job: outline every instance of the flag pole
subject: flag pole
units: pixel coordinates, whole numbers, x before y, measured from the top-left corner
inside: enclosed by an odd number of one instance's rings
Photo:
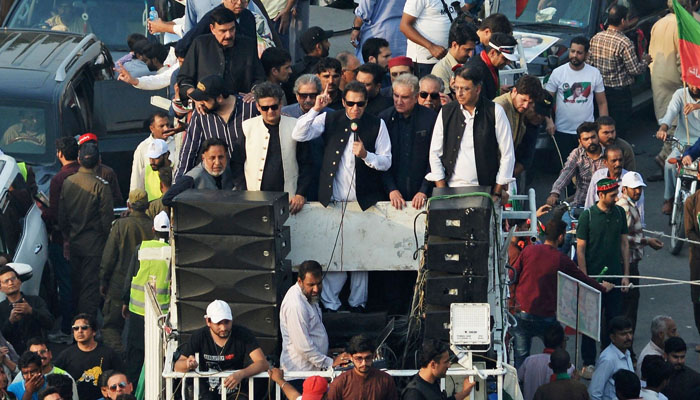
[[[685,123],[687,142],[688,147],[689,146],[693,144],[690,143],[689,132],[688,121],[688,117],[687,113],[683,112],[684,119]],[[683,84],[684,90],[683,92],[684,96],[684,109],[686,104],[688,104],[687,95],[687,83],[683,80]]]

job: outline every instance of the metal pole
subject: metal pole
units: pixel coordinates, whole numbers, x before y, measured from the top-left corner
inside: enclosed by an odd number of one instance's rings
[[[576,301],[576,328],[575,353],[574,365],[576,369],[578,369],[579,363],[579,343],[580,341],[579,322],[580,313],[579,308],[579,301],[580,285],[577,284]]]
[[[145,386],[144,396],[146,400],[155,400],[160,398],[163,388],[163,384],[161,376],[163,369],[163,362],[164,358],[162,340],[160,329],[158,325],[158,319],[160,316],[160,307],[156,300],[154,289],[156,280],[156,276],[150,276],[149,281],[145,288],[145,313],[144,317],[145,333],[145,355],[144,359],[145,375]]]

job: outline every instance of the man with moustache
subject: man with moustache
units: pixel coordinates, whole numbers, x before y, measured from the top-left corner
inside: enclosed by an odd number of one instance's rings
[[[139,144],[134,152],[129,191],[136,189],[144,189],[149,195],[149,201],[160,197],[159,189],[159,181],[157,177],[157,169],[149,169],[151,144],[157,140],[161,140],[165,142],[167,152],[169,161],[175,168],[178,160],[178,156],[182,141],[182,133],[172,135],[168,133],[170,130],[170,123],[168,114],[163,111],[156,111],[146,120],[145,124],[150,131],[150,135]],[[159,143],[158,148],[163,148]]]
[[[334,110],[339,110],[343,108],[343,92],[339,88],[342,70],[341,64],[337,59],[329,57],[325,57],[320,59],[316,65],[315,72],[318,77],[321,81],[322,86],[330,97],[330,101],[326,106]]]
[[[689,399],[693,396],[685,397],[692,389],[700,386],[700,374],[686,365],[686,360],[687,346],[684,340],[677,336],[667,339],[664,345],[664,357],[673,369],[669,382],[661,393],[671,400]]]
[[[215,300],[207,306],[205,318],[206,326],[194,332],[189,341],[183,348],[174,366],[175,372],[186,372],[194,370],[199,366],[199,370],[211,372],[237,370],[224,379],[223,385],[229,396],[237,397],[236,388],[245,379],[267,370],[269,366],[264,354],[252,332],[246,328],[232,324],[232,315],[230,307],[227,303],[221,300]],[[200,399],[209,399],[213,400],[221,398],[220,378],[210,379],[203,387],[209,387],[208,391],[204,390],[200,391]],[[195,358],[195,353],[199,353],[199,359]]]
[[[591,399],[596,400],[613,400],[617,399],[613,380],[610,378],[619,370],[627,370],[634,373],[633,363],[630,350],[632,348],[634,335],[631,321],[623,317],[619,316],[610,320],[608,330],[611,343],[602,351],[597,362],[588,390]]]
[[[329,347],[328,335],[323,324],[319,302],[322,289],[323,269],[317,261],[308,260],[301,263],[298,268],[298,280],[286,293],[280,308],[280,329],[282,337],[282,349],[280,357],[280,365],[282,369],[290,371],[312,371],[323,370],[343,364],[347,364],[350,360],[350,355],[346,353],[339,354],[335,360],[327,355]],[[297,380],[289,382],[300,391],[303,380]]]
[[[567,185],[571,182],[572,178],[576,177],[576,190],[573,201],[571,202],[572,206],[584,206],[587,193],[593,173],[604,166],[604,159],[602,150],[598,140],[596,124],[591,122],[584,122],[577,129],[579,146],[572,150],[567,159],[565,164],[553,186],[547,199],[547,204],[554,206]]]
[[[259,114],[254,102],[250,103],[245,103],[240,96],[231,94],[225,88],[223,78],[217,75],[212,75],[202,78],[197,84],[197,88],[190,93],[190,98],[199,104],[201,110],[194,111],[187,130],[180,154],[180,160],[174,178],[178,178],[194,168],[199,161],[202,150],[202,144],[205,140],[213,138],[221,140],[226,145],[228,158],[232,159],[234,146],[243,136],[242,122]]]

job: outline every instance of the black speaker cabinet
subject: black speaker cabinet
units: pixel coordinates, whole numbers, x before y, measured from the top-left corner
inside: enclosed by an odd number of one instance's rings
[[[449,342],[449,334],[450,312],[449,307],[443,306],[428,305],[426,309],[423,334],[425,339],[437,339],[445,342]]]
[[[200,190],[190,189],[176,196],[174,200],[174,213],[173,228],[176,233],[193,233],[225,235],[273,236],[283,226],[289,215],[288,194],[281,192],[244,191],[220,190]]]
[[[426,257],[426,268],[432,271],[438,271],[464,275],[473,275],[486,276],[488,272],[489,248],[489,242],[485,241],[478,241],[451,239],[433,236],[429,236]]]
[[[208,235],[202,234],[175,234],[175,264],[180,267],[196,267],[238,269],[273,270],[289,253],[291,249],[290,243],[290,230],[289,226],[285,226],[273,236]]]
[[[456,197],[431,200],[428,207],[427,230],[428,235],[450,238],[485,241],[490,241],[490,225],[492,221],[492,207],[491,200],[484,196],[474,195],[476,196]],[[478,192],[490,193],[490,187],[480,187],[449,188],[442,190],[435,189],[432,196],[463,194]]]
[[[488,302],[488,276],[453,275],[429,271],[427,277],[425,291],[425,300],[427,304],[436,305],[448,306],[453,303],[484,303]]]
[[[237,270],[229,269],[185,268],[177,266],[175,271],[177,282],[177,299],[187,301],[205,301],[209,302],[218,299],[232,303],[280,303],[288,288],[293,284],[291,268],[280,268],[274,271]]]
[[[233,319],[233,324],[242,326],[252,331],[256,337],[276,337],[279,329],[279,307],[274,304],[260,304],[234,303],[228,302],[231,308]],[[190,333],[206,325],[204,317],[206,313],[206,308],[211,301],[177,301],[177,308],[179,331],[185,333]]]

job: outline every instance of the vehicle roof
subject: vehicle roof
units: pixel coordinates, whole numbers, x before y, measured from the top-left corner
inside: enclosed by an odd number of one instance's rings
[[[83,39],[82,35],[60,32],[54,32],[8,29],[0,29],[0,94],[2,99],[17,97],[24,99],[37,99],[50,101],[55,87],[63,82],[55,80],[57,71],[62,64],[69,56],[74,57],[73,51]]]

